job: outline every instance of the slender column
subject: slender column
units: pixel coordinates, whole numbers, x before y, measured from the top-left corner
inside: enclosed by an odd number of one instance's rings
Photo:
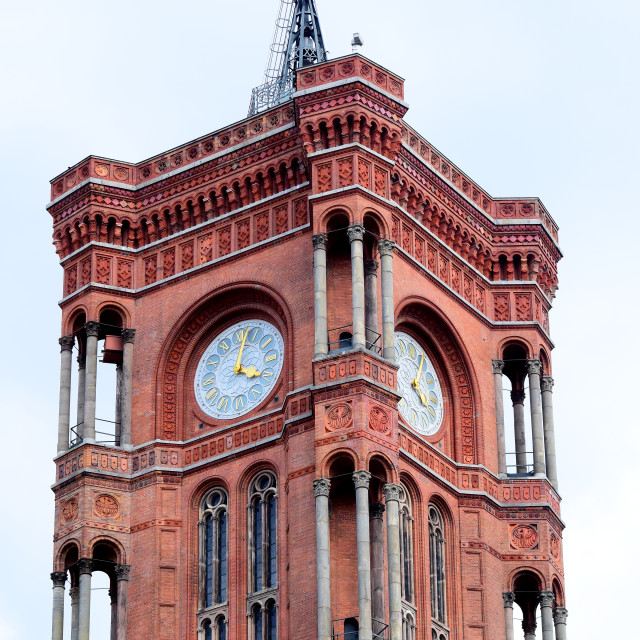
[[[95,422],[96,400],[97,368],[97,344],[100,328],[100,324],[96,322],[88,322],[85,327],[87,337],[85,387],[84,412],[83,441],[91,443],[95,442]]]
[[[552,402],[554,379],[545,375],[541,380],[542,407],[545,451],[546,472],[547,476],[553,487],[557,490],[558,486],[556,459],[555,442],[553,408]]]
[[[52,640],[63,640],[64,616],[64,600],[66,577],[66,572],[54,572],[50,574],[53,584],[53,595],[52,618]]]
[[[533,450],[534,470],[534,475],[545,476],[544,443],[541,400],[540,380],[541,362],[538,360],[529,360],[527,363],[527,370],[529,377],[529,387],[531,419]]]
[[[554,594],[550,591],[541,591],[538,597],[540,603],[541,611],[542,640],[554,640],[553,608]]]
[[[557,607],[554,612],[555,636],[555,640],[567,640],[566,629],[566,619],[568,615],[567,609],[562,607]]]
[[[383,357],[388,360],[395,362],[394,334],[395,330],[394,307],[393,278],[393,256],[395,244],[392,240],[379,240],[378,246],[378,250],[380,254],[381,268],[382,321],[383,347]]]
[[[377,284],[377,278],[378,262],[375,260],[365,260],[364,264],[365,282],[365,313],[366,335],[367,348],[371,348],[378,337],[379,328],[378,327],[378,307]],[[383,347],[379,344],[375,346]]]
[[[332,631],[331,626],[331,594],[330,571],[330,543],[329,520],[329,503],[330,479],[317,479],[313,484],[315,496],[316,510],[317,569],[318,605],[318,640],[331,640]]]
[[[90,559],[82,558],[77,563],[79,575],[79,605],[78,640],[89,640],[90,626],[90,611],[91,589],[91,583],[93,564]]]
[[[85,385],[86,377],[86,357],[84,353],[80,353],[77,360],[78,364],[78,379],[77,402],[77,409],[76,422],[77,426],[76,431],[78,437],[82,438],[83,434],[84,412]]]
[[[521,389],[515,389],[511,391],[511,397],[513,405],[514,419],[514,424],[517,473],[527,473],[526,443],[524,409],[525,392]]]
[[[111,607],[110,612],[110,640],[117,640],[117,584],[112,580],[111,586],[109,590],[110,602]]]
[[[364,228],[360,225],[353,225],[347,229],[351,250],[352,281],[353,349],[365,349],[365,296],[364,275],[363,246]]]
[[[123,388],[122,365],[123,364],[119,363],[116,366],[116,389],[115,412],[115,446],[120,446],[121,438],[122,414],[122,400]]]
[[[76,586],[69,589],[69,593],[71,601],[71,640],[78,640],[79,626],[79,587]]]
[[[117,583],[117,640],[126,640],[127,636],[127,612],[128,586],[130,571],[130,565],[118,564],[115,568]]]
[[[387,483],[384,487],[384,492],[387,515],[387,553],[389,608],[390,640],[402,640],[402,618],[401,585],[400,540],[399,509],[399,503],[402,493],[402,488],[399,484]]]
[[[372,640],[371,597],[370,543],[369,532],[369,500],[368,491],[371,475],[368,471],[363,470],[354,472],[353,476],[356,492],[356,518],[357,540],[358,588],[359,616],[359,640]]]
[[[536,640],[536,624],[535,620],[522,621],[522,626],[524,633],[524,640]]]
[[[374,619],[373,629],[374,633],[380,633],[383,625],[374,621],[384,621],[385,617],[385,607],[384,594],[385,590],[384,577],[384,530],[383,517],[386,506],[382,503],[374,503],[370,505],[370,524],[371,558],[372,598],[372,616]]]
[[[59,339],[61,350],[60,386],[59,393],[59,412],[58,433],[57,454],[60,455],[69,449],[70,406],[71,381],[72,353],[74,342],[73,336],[65,336]]]
[[[120,433],[120,446],[126,449],[131,449],[132,405],[132,385],[133,347],[136,331],[133,329],[122,329],[123,343],[122,384],[121,424]]]
[[[494,385],[495,407],[497,436],[498,470],[499,476],[503,477],[507,475],[506,458],[506,443],[505,436],[502,374],[504,367],[504,360],[493,360],[492,363],[494,378]]]
[[[320,358],[328,353],[327,301],[327,248],[328,238],[327,234],[317,234],[312,237],[314,252],[314,306],[315,328],[315,357]]]
[[[503,600],[505,623],[505,640],[514,640],[513,611],[515,597],[513,592],[503,592]]]

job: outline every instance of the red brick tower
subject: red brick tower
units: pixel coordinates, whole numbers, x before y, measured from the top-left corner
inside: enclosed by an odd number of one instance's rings
[[[539,638],[563,640],[566,632],[560,513],[553,436],[552,387],[548,315],[557,285],[557,227],[539,199],[494,199],[404,122],[403,79],[358,54],[326,62],[320,46],[314,58],[296,66],[290,92],[274,104],[253,104],[250,118],[137,164],[90,156],[51,181],[54,241],[64,272],[58,453],[56,457],[53,639],[62,640],[66,582],[70,582],[73,639],[89,640],[91,574],[104,570],[112,579],[112,638],[179,640],[514,639],[514,602],[522,610],[525,639]],[[96,428],[97,361],[104,338],[103,360],[116,367],[115,428],[107,437]],[[515,465],[507,465],[503,376],[512,384]],[[77,419],[70,420],[71,388],[78,386]],[[303,12],[299,37],[315,37]],[[71,372],[74,348],[80,368]]]

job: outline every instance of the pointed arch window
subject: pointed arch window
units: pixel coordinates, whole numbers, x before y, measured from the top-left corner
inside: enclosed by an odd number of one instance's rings
[[[226,603],[228,591],[228,501],[226,492],[221,488],[217,487],[207,492],[201,503],[200,536],[200,590],[201,608],[211,608]],[[205,639],[207,632],[205,627]]]
[[[222,614],[216,618],[214,623],[212,624],[210,619],[206,618],[202,624],[202,633],[198,636],[204,640],[227,640],[227,624],[224,616]]]
[[[437,629],[438,638],[442,637],[446,639],[448,631],[445,625],[447,612],[446,601],[446,554],[444,521],[441,512],[435,504],[429,504],[428,512],[429,528],[430,585],[431,591],[431,613],[434,631]]]
[[[251,580],[250,592],[254,593],[277,587],[277,484],[275,476],[270,472],[262,472],[251,482],[249,494],[249,540],[250,576]]]

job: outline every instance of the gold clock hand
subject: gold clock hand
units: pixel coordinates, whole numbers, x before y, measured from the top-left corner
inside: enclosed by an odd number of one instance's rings
[[[424,354],[422,354],[421,359],[421,361],[417,376],[416,377],[413,381],[413,386],[417,389],[419,389],[419,381],[421,374],[424,362]]]
[[[248,335],[249,327],[247,327],[243,337],[240,349],[238,355],[236,363],[234,367],[234,373],[241,373],[241,359],[245,343]]]
[[[256,370],[255,366],[251,366],[247,368],[240,366],[238,373],[243,373],[249,378],[255,377],[259,377],[261,374],[261,372]]]

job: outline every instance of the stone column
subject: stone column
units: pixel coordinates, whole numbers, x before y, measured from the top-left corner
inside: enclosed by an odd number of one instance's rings
[[[64,600],[66,577],[66,572],[54,572],[50,574],[53,584],[52,626],[52,640],[63,640],[64,616]]]
[[[84,412],[85,385],[86,377],[86,357],[84,353],[80,353],[77,360],[78,364],[78,383],[77,398],[76,431],[78,437],[82,438],[83,434]]]
[[[505,640],[514,640],[513,611],[515,596],[513,592],[503,592],[503,601],[505,624]]]
[[[59,339],[59,343],[61,348],[61,359],[60,378],[59,401],[58,440],[57,447],[57,455],[61,455],[69,449],[70,406],[71,381],[72,351],[74,343],[74,336],[65,336]]]
[[[554,596],[553,592],[549,591],[541,591],[538,597],[540,603],[541,611],[542,640],[554,640],[553,608]]]
[[[516,469],[517,473],[527,473],[526,441],[525,428],[524,408],[525,392],[521,389],[515,389],[511,391],[511,397],[513,405],[514,419],[515,444],[516,452]]]
[[[120,447],[127,449],[131,449],[132,405],[132,387],[133,347],[136,331],[133,329],[122,329],[123,345],[122,386],[121,422],[120,437]]]
[[[546,376],[541,379],[542,410],[543,418],[544,441],[545,449],[546,475],[553,487],[557,490],[558,486],[555,445],[554,423],[552,397],[552,392],[554,381],[551,377]]]
[[[79,576],[79,602],[78,625],[78,640],[89,640],[90,624],[91,579],[92,577],[93,564],[90,559],[82,558],[77,561]]]
[[[354,472],[353,479],[356,491],[356,514],[358,585],[359,620],[359,640],[372,640],[371,591],[370,550],[369,525],[369,500],[368,491],[371,475],[368,471],[363,470]]]
[[[128,589],[128,584],[130,572],[130,565],[118,564],[115,568],[117,583],[117,640],[126,640],[127,636],[127,611]]]
[[[88,322],[85,326],[86,334],[87,338],[86,343],[86,362],[83,435],[83,441],[89,443],[95,442],[95,422],[96,400],[97,368],[97,344],[100,328],[100,324],[96,322]]]
[[[498,471],[500,477],[505,477],[507,473],[506,458],[506,445],[504,420],[503,387],[502,374],[504,367],[504,360],[493,360],[492,363],[494,378],[494,390],[497,437]]]
[[[568,613],[567,608],[557,607],[554,612],[555,636],[555,640],[567,640],[566,629],[566,620]]]
[[[122,416],[122,399],[123,387],[122,368],[122,364],[118,363],[116,366],[116,389],[115,412],[115,446],[120,446],[121,438]]]
[[[538,360],[529,360],[527,363],[527,370],[529,378],[529,387],[531,418],[532,437],[533,449],[534,475],[541,476],[545,476],[544,443],[541,400],[540,380],[541,362]]]
[[[314,252],[314,307],[315,329],[315,357],[318,358],[327,355],[328,351],[327,303],[327,248],[328,238],[327,234],[317,234],[312,237]]]
[[[394,306],[393,279],[393,256],[395,245],[394,241],[384,239],[379,241],[378,246],[378,250],[380,254],[381,268],[382,321],[383,349],[383,357],[391,362],[395,362],[394,335],[395,329]]]
[[[399,517],[399,503],[402,493],[402,488],[399,484],[387,483],[384,487],[384,492],[387,515],[387,557],[388,579],[390,640],[402,640],[402,614],[401,591],[400,530]]]
[[[75,586],[70,588],[69,593],[71,601],[71,640],[78,640],[79,622],[79,587]]]
[[[536,640],[536,624],[535,620],[531,621],[523,621],[522,626],[524,634],[524,640]]]
[[[347,232],[350,243],[351,251],[352,281],[352,326],[353,340],[352,344],[354,349],[365,349],[365,298],[364,275],[363,248],[364,227],[360,225],[353,225],[348,228]]]
[[[112,578],[111,585],[109,590],[110,602],[110,640],[117,640],[117,582],[116,584]]]
[[[383,625],[375,621],[384,621],[385,617],[385,603],[384,596],[385,592],[384,575],[384,530],[383,517],[385,509],[385,505],[381,503],[374,503],[370,505],[370,529],[371,551],[371,571],[372,593],[372,617],[374,618],[373,633],[380,633]]]
[[[331,616],[330,552],[329,506],[330,479],[317,479],[313,484],[315,496],[316,510],[317,571],[318,605],[318,640],[331,640],[332,633]]]
[[[365,260],[364,264],[365,282],[365,313],[366,335],[367,348],[371,348],[378,337],[379,330],[378,321],[377,271],[379,263],[375,260]],[[375,345],[382,348],[381,344]]]

